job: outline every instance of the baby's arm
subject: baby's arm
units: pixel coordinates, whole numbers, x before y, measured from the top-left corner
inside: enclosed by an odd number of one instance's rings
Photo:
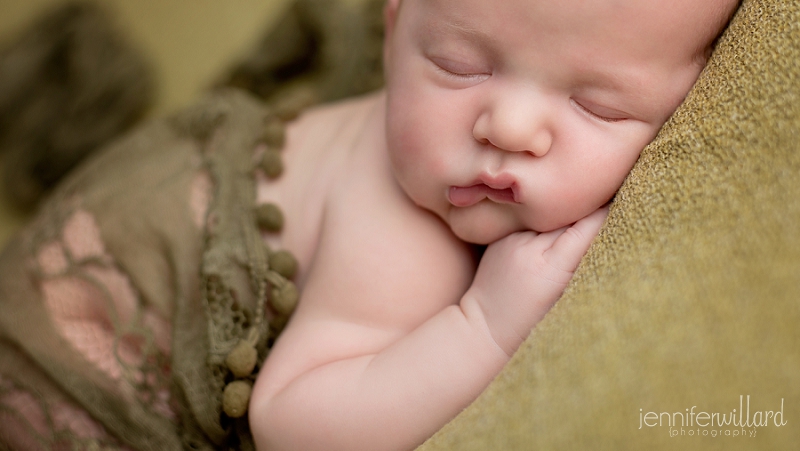
[[[515,234],[488,247],[472,285],[459,304],[446,306],[410,332],[398,331],[337,318],[331,310],[302,314],[281,339],[293,346],[276,347],[268,362],[270,375],[260,377],[250,408],[250,422],[258,448],[266,450],[359,449],[411,449],[431,435],[475,399],[507,361],[528,333],[558,298],[603,221],[606,212],[600,211],[579,222],[571,228],[538,235],[531,232]]]

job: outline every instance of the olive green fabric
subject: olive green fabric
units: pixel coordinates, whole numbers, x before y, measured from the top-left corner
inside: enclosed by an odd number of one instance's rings
[[[232,375],[225,366],[225,358],[242,338],[259,351],[259,363],[265,358],[267,344],[287,318],[265,311],[269,288],[282,288],[288,283],[270,270],[268,249],[261,240],[255,219],[255,150],[263,146],[281,147],[284,128],[264,105],[242,92],[224,89],[171,117],[146,123],[87,160],[64,180],[41,208],[35,219],[0,252],[0,449],[27,450],[85,449],[158,451],[175,450],[254,450],[246,417],[233,419],[222,414],[224,385],[234,380],[251,382],[255,375]],[[73,427],[78,421],[91,427]]]
[[[642,156],[615,199],[608,221],[561,300],[539,325],[504,370],[479,399],[419,449],[423,451],[460,450],[601,449],[744,449],[785,450],[800,447],[800,158],[800,2],[780,0],[745,0],[692,92]],[[750,394],[750,418],[783,409],[777,427],[773,417],[764,427],[711,426],[706,417],[686,416],[686,410],[729,415],[736,408],[735,423],[739,423],[740,397],[747,417],[747,398]],[[640,427],[640,414],[663,413],[661,426],[652,416]],[[671,413],[681,412],[694,426],[681,427],[681,417]],[[669,428],[667,417],[677,419],[677,427]]]

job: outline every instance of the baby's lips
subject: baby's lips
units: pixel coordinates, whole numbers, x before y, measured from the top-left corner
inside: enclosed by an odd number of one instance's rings
[[[482,183],[466,187],[451,186],[448,191],[448,199],[451,204],[457,207],[469,207],[487,198],[496,203],[516,203],[515,196],[512,188],[498,189],[492,188]]]

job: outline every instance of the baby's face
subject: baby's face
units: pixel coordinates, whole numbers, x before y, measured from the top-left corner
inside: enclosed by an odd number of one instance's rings
[[[549,231],[572,223],[604,205],[617,190],[645,146],[682,101],[703,67],[703,52],[728,16],[697,0],[557,0],[404,0],[398,11],[394,0],[389,0],[386,51],[387,78],[387,139],[395,176],[407,195],[418,205],[439,215],[463,241],[486,244],[519,230]]]

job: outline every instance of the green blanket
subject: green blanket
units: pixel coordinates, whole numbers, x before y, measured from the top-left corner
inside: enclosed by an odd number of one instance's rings
[[[505,369],[479,399],[419,450],[626,449],[797,449],[800,443],[800,72],[800,2],[779,0],[748,0],[742,5],[693,91],[652,144],[648,146],[616,198],[607,223],[561,300],[539,325]],[[731,425],[715,426],[700,412],[730,415],[735,408],[737,412]],[[768,423],[758,427],[746,423],[749,396],[749,422]],[[766,412],[782,412],[777,421]]]

